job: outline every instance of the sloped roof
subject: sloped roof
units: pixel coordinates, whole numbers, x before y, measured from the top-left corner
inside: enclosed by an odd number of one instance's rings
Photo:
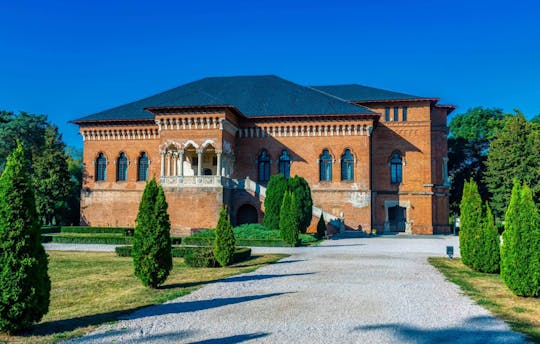
[[[143,99],[84,117],[73,121],[75,123],[90,121],[153,119],[153,114],[145,110],[146,108],[169,107],[232,106],[239,110],[245,117],[324,115],[346,114],[371,115],[377,114],[367,108],[351,104],[331,95],[322,93],[309,87],[302,86],[273,75],[261,76],[210,77],[189,83]]]
[[[314,88],[327,94],[333,95],[347,101],[353,102],[370,101],[382,101],[407,100],[434,99],[427,97],[423,97],[376,88],[355,84],[345,84],[343,85],[311,86]]]

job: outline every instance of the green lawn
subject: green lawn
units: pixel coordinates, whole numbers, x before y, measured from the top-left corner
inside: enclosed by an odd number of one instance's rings
[[[463,264],[460,259],[451,260],[446,258],[430,258],[429,262],[446,276],[448,280],[460,286],[463,291],[470,297],[478,303],[509,324],[513,330],[521,332],[527,335],[533,341],[540,343],[540,298],[527,298],[515,296],[504,284],[498,274],[488,274],[474,271]]]
[[[117,257],[115,253],[67,252],[52,251],[49,254],[49,272],[52,282],[51,303],[49,312],[40,323],[33,327],[29,332],[19,336],[0,335],[0,342],[37,343],[50,343],[80,335],[88,332],[100,324],[117,320],[119,316],[130,313],[141,307],[161,303],[185,295],[207,283],[233,275],[252,271],[260,267],[283,258],[287,255],[273,255],[255,256],[251,259],[226,268],[190,268],[185,265],[182,258],[174,258],[174,266],[168,279],[161,289],[151,289],[143,287],[133,274],[132,258],[128,257]]]

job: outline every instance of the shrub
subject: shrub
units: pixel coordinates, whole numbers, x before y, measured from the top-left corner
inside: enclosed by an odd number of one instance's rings
[[[501,276],[504,282],[513,293],[520,296],[538,296],[540,293],[540,220],[537,208],[534,203],[532,193],[529,187],[525,185],[521,188],[518,182],[514,180],[511,198],[505,217],[505,229],[503,233],[503,244],[501,248]]]
[[[215,233],[214,250],[214,256],[221,266],[226,266],[230,264],[233,258],[235,250],[235,238],[232,225],[231,224],[225,208],[222,208],[219,217],[218,223],[216,227]]]
[[[165,197],[163,189],[152,179],[146,185],[139,208],[136,220],[135,232],[133,238],[133,258],[135,274],[141,281],[143,285],[155,288],[165,282],[172,267],[170,228],[170,222],[167,210],[168,206]]]
[[[477,265],[476,267],[478,271],[489,273],[497,273],[500,269],[500,240],[498,230],[495,224],[495,220],[490,207],[486,202],[485,211],[485,219],[484,221],[480,239],[479,253],[477,257]]]
[[[479,253],[481,231],[483,222],[482,207],[482,201],[478,192],[477,184],[472,179],[468,182],[465,182],[463,189],[463,194],[460,206],[461,229],[459,234],[460,250],[463,263],[468,266],[474,269],[477,265],[477,261]]]
[[[133,230],[133,228],[110,227],[100,227],[80,226],[61,226],[61,233],[100,233],[121,234],[125,234],[129,230]]]
[[[295,246],[298,244],[299,236],[299,232],[298,228],[299,224],[296,208],[296,204],[295,195],[290,192],[286,192],[283,198],[280,214],[280,220],[279,225],[281,236],[285,242],[287,242],[289,246]]]
[[[183,252],[184,260],[185,264],[191,267],[219,267],[220,265],[216,260],[213,255],[213,248],[210,246],[202,247],[183,247]],[[247,248],[236,248],[231,263],[236,263],[247,260],[251,257],[251,249]]]
[[[277,174],[272,176],[271,176],[269,181],[267,185],[266,195],[264,203],[265,211],[263,223],[264,223],[264,226],[270,229],[278,229],[279,227],[281,206],[284,195],[287,190],[288,186],[287,181],[282,174]]]
[[[41,229],[37,217],[34,193],[27,170],[28,163],[24,157],[23,145],[19,144],[7,161],[6,167],[0,179],[0,285],[2,289],[0,300],[0,332],[12,333],[24,329],[41,320],[43,315],[47,313],[49,308],[51,283],[48,274],[48,265],[47,256],[40,240]]]
[[[288,180],[288,189],[295,195],[296,203],[296,208],[297,216],[299,224],[299,231],[304,234],[311,223],[312,219],[312,211],[313,203],[311,195],[311,191],[309,185],[305,179],[298,176],[296,176]]]
[[[41,233],[44,234],[60,233],[61,231],[61,227],[59,226],[42,226],[41,229]]]
[[[324,220],[324,216],[322,213],[321,216],[317,225],[317,231],[316,236],[319,240],[325,237],[325,235],[327,228]]]

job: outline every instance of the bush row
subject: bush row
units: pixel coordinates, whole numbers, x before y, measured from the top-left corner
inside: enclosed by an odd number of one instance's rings
[[[125,234],[129,230],[133,231],[133,228],[111,227],[100,227],[80,226],[61,226],[61,232],[66,233],[106,233]]]
[[[48,235],[46,234],[41,236],[41,243],[49,243],[51,242],[56,243],[88,244],[101,244],[124,245],[130,245],[132,242],[132,237],[128,236],[120,236],[117,234],[103,235],[103,233],[99,233],[100,235],[93,236],[85,235],[68,235],[56,234]],[[172,245],[179,245],[183,242],[181,237],[172,237],[171,240]]]
[[[41,233],[44,234],[60,233],[61,231],[61,227],[59,226],[42,226],[41,229]]]
[[[171,252],[173,257],[184,257],[186,265],[193,267],[219,267],[219,265],[214,258],[213,253],[213,247],[209,246],[173,246]],[[251,256],[251,249],[247,248],[236,248],[233,259],[233,263],[237,263],[249,259]],[[123,257],[131,257],[132,253],[132,246],[120,246],[115,249],[117,255]]]
[[[242,239],[236,238],[236,245],[240,246],[261,247],[281,247],[288,246],[286,242],[280,239]],[[193,236],[189,237],[183,238],[183,244],[187,245],[206,246],[212,246],[214,243],[214,238],[210,237],[196,237]]]

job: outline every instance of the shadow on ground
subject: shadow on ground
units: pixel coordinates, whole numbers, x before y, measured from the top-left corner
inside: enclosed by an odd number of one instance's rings
[[[301,276],[314,274],[314,272],[309,273],[282,274],[271,274],[273,275],[265,274],[257,274],[241,276],[227,278],[215,280],[201,281],[190,283],[182,283],[170,284],[159,287],[162,289],[183,288],[187,288],[201,285],[205,284],[220,283],[245,282],[250,281],[264,280],[267,279],[294,276]]]
[[[403,324],[387,324],[359,326],[354,329],[357,331],[381,331],[391,333],[395,338],[396,342],[421,344],[440,343],[444,344],[457,343],[488,343],[492,344],[499,343],[521,343],[525,342],[525,337],[509,330],[501,330],[499,326],[499,320],[493,317],[486,316],[468,318],[461,326],[442,328],[434,328],[430,329],[411,326]]]
[[[205,340],[194,342],[190,342],[190,344],[219,344],[232,344],[239,343],[264,337],[269,335],[269,333],[254,333],[252,334],[245,334],[219,338]]]

